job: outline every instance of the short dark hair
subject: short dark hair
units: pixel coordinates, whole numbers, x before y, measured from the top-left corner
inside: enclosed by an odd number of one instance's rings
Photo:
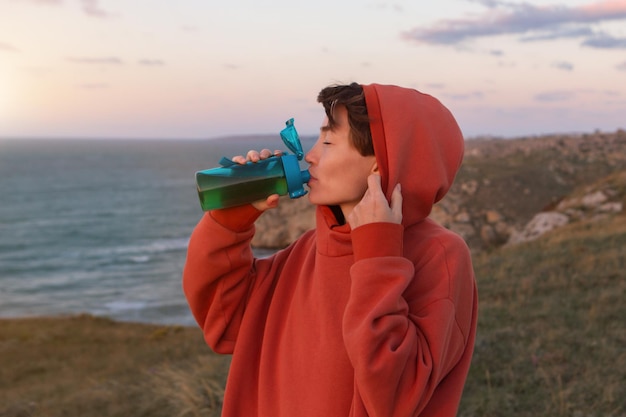
[[[352,83],[348,85],[332,85],[322,89],[318,95],[317,101],[323,105],[331,129],[336,125],[336,121],[333,116],[333,111],[336,105],[344,105],[347,110],[350,129],[350,137],[353,145],[362,156],[373,156],[374,152],[368,114],[366,105],[364,92],[362,86],[356,83]]]

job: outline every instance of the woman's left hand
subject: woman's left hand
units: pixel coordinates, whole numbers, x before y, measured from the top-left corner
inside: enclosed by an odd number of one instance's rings
[[[371,174],[368,178],[368,188],[360,202],[357,204],[349,215],[347,220],[353,230],[360,226],[370,223],[383,222],[395,223],[400,224],[402,221],[402,199],[401,188],[399,182],[394,189],[391,198],[391,204],[388,203],[381,186],[381,177],[377,174]]]

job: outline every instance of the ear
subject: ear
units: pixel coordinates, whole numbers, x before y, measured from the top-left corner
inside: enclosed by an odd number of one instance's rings
[[[375,160],[371,168],[370,173],[371,174],[379,174],[379,170],[378,165],[376,161]]]

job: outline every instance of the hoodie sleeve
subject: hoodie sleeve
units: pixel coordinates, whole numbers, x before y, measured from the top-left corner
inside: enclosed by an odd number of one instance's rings
[[[462,358],[466,349],[470,324],[459,324],[457,317],[464,314],[471,318],[473,314],[471,304],[456,301],[459,296],[472,298],[472,285],[458,293],[455,281],[464,276],[472,277],[467,282],[473,282],[473,274],[466,249],[456,239],[446,242],[436,239],[428,245],[427,252],[417,265],[403,256],[403,226],[394,224],[376,223],[359,227],[353,231],[355,262],[351,269],[351,293],[344,315],[343,326],[344,342],[355,372],[355,394],[351,416],[417,416],[429,404],[437,387]],[[470,311],[458,311],[467,305]]]
[[[193,315],[204,333],[206,341],[214,351],[221,353],[232,353],[244,310],[246,300],[255,280],[254,260],[250,245],[254,232],[254,221],[262,214],[250,205],[218,210],[205,213],[193,232],[189,241],[187,257],[183,272],[183,290]]]

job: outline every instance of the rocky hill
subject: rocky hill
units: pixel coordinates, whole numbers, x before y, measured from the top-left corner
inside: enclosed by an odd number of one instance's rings
[[[474,252],[535,238],[549,230],[585,218],[591,218],[622,211],[626,198],[626,131],[619,130],[612,133],[596,132],[588,134],[538,136],[515,139],[474,139],[466,141],[466,151],[463,165],[452,188],[446,197],[434,207],[431,217],[462,236]],[[305,198],[294,200],[284,198],[279,209],[264,214],[257,223],[257,233],[253,241],[253,246],[274,248],[286,246],[305,230],[314,227],[314,209]]]

